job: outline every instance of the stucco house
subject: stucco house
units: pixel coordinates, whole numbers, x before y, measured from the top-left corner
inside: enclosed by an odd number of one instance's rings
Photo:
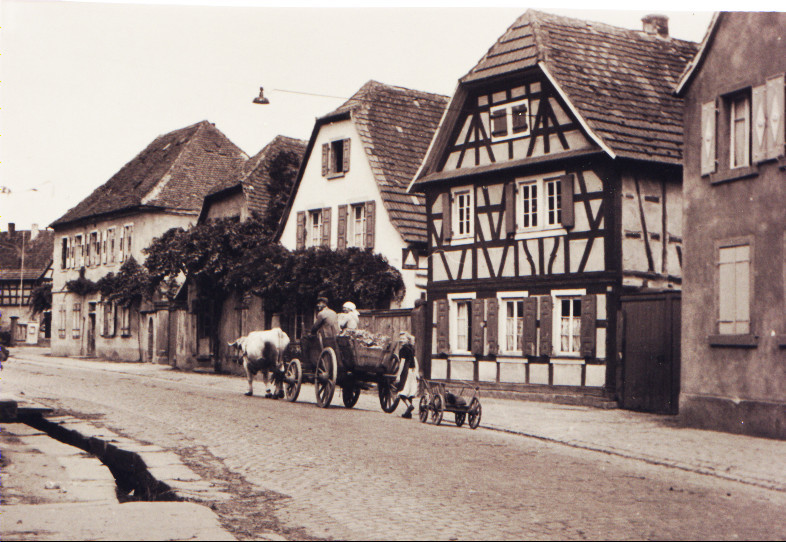
[[[640,390],[623,386],[622,342],[624,298],[633,294],[679,291],[681,283],[682,208],[681,185],[682,102],[671,91],[682,71],[697,49],[696,44],[669,37],[667,17],[645,16],[643,30],[633,30],[530,10],[517,19],[460,82],[409,191],[425,195],[429,253],[428,298],[434,332],[430,370],[432,379],[479,382],[484,388],[559,395],[559,390],[605,400],[635,400]],[[659,385],[654,376],[645,375],[645,393]],[[675,377],[670,373],[657,376],[669,386]],[[661,339],[670,345],[674,338],[670,333]],[[673,389],[666,401],[677,403]]]
[[[0,232],[0,330],[10,332],[13,340],[37,344],[39,337],[47,340],[50,336],[51,312],[34,315],[30,301],[34,287],[52,281],[52,254],[53,232],[48,230],[41,230],[34,224],[32,230],[17,230],[14,223],[9,223],[8,231]]]
[[[117,274],[122,264],[133,257],[140,265],[146,260],[142,250],[154,239],[173,227],[187,228],[196,222],[205,196],[214,186],[236,176],[248,157],[210,122],[203,121],[158,137],[107,181],[77,205],[51,224],[54,231],[53,313],[52,354],[62,356],[98,356],[110,359],[168,362],[171,344],[177,333],[170,333],[169,307],[162,299],[139,307],[121,306],[102,300],[99,293],[79,294],[69,291],[66,284],[82,275],[85,280],[95,282],[110,272]]]
[[[407,291],[395,308],[409,308],[425,293],[427,266],[425,255],[427,239],[423,196],[406,193],[407,186],[424,156],[447,102],[445,96],[369,81],[338,109],[316,120],[290,202],[283,215],[279,241],[290,250],[319,246],[340,250],[350,247],[368,248],[385,256],[390,264],[401,271]],[[288,331],[298,338],[305,322],[312,316],[309,308],[297,308],[298,313],[292,321],[300,323]]]
[[[682,338],[683,361],[679,417],[688,425],[786,439],[786,153],[784,147],[784,91],[786,68],[786,14],[777,12],[717,12],[699,50],[675,87],[685,101],[684,140],[685,255]]]

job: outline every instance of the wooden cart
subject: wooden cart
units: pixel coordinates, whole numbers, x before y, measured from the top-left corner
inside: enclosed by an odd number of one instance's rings
[[[383,410],[388,413],[393,412],[399,403],[396,380],[400,361],[399,355],[402,344],[398,341],[389,341],[385,346],[368,346],[352,336],[340,336],[332,338],[323,338],[320,336],[310,335],[302,337],[293,350],[290,360],[285,366],[278,379],[285,398],[290,401],[296,401],[303,381],[315,384],[316,401],[318,406],[325,408],[331,404],[336,387],[341,387],[344,405],[351,409],[357,402],[362,389],[370,389],[373,384],[377,386],[380,403]]]
[[[457,393],[452,392],[443,382],[438,382],[422,380],[423,392],[419,404],[419,418],[424,424],[430,416],[433,423],[439,425],[443,418],[444,412],[453,412],[455,416],[455,422],[458,427],[462,426],[467,419],[470,428],[475,429],[479,426],[482,412],[482,408],[480,403],[479,388],[466,386],[461,387]]]

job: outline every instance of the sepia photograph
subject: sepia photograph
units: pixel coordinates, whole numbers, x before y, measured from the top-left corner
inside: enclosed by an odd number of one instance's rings
[[[0,540],[785,540],[786,492],[786,9],[774,2],[547,3],[274,2],[267,0],[0,0]]]

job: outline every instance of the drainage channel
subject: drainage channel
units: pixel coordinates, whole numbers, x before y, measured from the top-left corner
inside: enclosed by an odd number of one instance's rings
[[[109,442],[97,437],[89,437],[45,418],[41,413],[35,412],[26,413],[19,412],[18,421],[41,431],[60,442],[80,449],[96,457],[108,468],[115,479],[117,486],[118,500],[122,502],[133,501],[182,501],[171,487],[153,476],[139,453],[124,450]]]

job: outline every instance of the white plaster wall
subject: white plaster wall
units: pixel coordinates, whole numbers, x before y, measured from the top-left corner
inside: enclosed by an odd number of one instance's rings
[[[297,212],[331,207],[331,249],[337,248],[338,205],[375,201],[375,229],[374,252],[384,255],[390,264],[400,270],[407,290],[400,307],[412,307],[422,291],[416,287],[416,270],[403,270],[402,250],[406,245],[401,236],[390,221],[366,155],[365,149],[353,122],[349,119],[324,125],[320,128],[310,155],[306,157],[306,167],[280,239],[283,246],[291,250],[296,250]],[[343,177],[329,179],[321,175],[322,145],[338,139],[351,139],[350,150],[350,167]]]

